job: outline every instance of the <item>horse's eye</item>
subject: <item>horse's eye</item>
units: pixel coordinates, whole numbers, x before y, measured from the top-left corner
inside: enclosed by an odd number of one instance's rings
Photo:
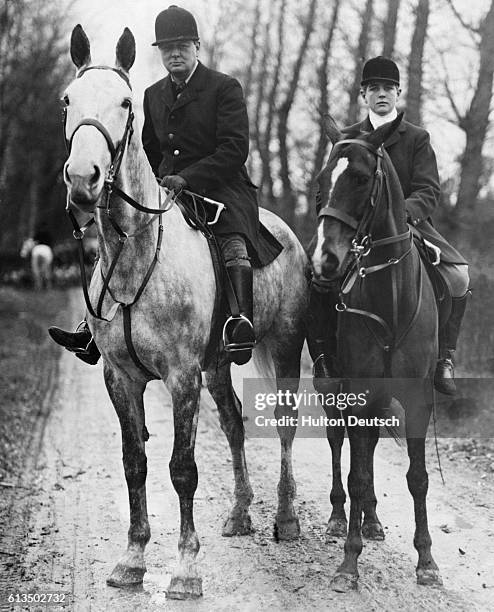
[[[121,105],[123,107],[121,108],[128,109],[130,107],[131,103],[130,99],[124,99]]]
[[[367,184],[368,180],[368,177],[363,175],[357,175],[355,179],[357,183],[359,186],[363,186]]]
[[[65,94],[62,98],[62,101],[65,106],[68,106],[69,104],[69,99],[68,95]]]

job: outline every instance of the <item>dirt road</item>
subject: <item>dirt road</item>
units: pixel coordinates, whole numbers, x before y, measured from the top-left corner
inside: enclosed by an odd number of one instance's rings
[[[26,473],[12,515],[18,518],[10,533],[12,546],[21,516],[29,535],[22,571],[12,572],[12,591],[31,592],[41,587],[69,593],[72,602],[66,610],[226,610],[485,610],[494,608],[494,517],[492,484],[447,462],[444,467],[446,486],[441,485],[433,455],[429,462],[430,483],[429,512],[433,551],[444,580],[444,588],[418,587],[415,583],[416,552],[413,548],[413,507],[404,476],[407,468],[406,452],[387,439],[379,444],[376,468],[378,511],[386,532],[386,542],[366,543],[361,558],[359,592],[340,595],[329,590],[330,579],[342,557],[343,541],[325,542],[324,530],[329,513],[330,453],[325,439],[296,439],[294,449],[295,476],[298,484],[297,506],[303,535],[298,542],[277,544],[271,539],[279,465],[279,445],[276,439],[248,439],[247,456],[255,497],[251,513],[256,532],[250,537],[222,538],[219,531],[230,504],[233,479],[228,449],[210,396],[204,391],[197,443],[199,482],[195,506],[195,520],[202,547],[199,556],[205,594],[201,601],[192,603],[165,600],[165,590],[176,555],[179,519],[177,498],[169,479],[168,464],[172,447],[172,414],[168,395],[161,383],[151,383],[146,393],[147,425],[151,435],[148,445],[148,502],[152,535],[147,550],[147,569],[142,590],[130,592],[107,587],[105,580],[125,546],[128,523],[128,505],[121,458],[119,424],[104,388],[101,366],[88,367],[67,353],[62,356],[60,378],[40,447],[34,447],[31,469]]]

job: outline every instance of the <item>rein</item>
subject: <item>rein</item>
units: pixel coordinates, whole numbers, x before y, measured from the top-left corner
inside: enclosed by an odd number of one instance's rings
[[[339,289],[339,301],[336,305],[336,310],[341,313],[347,313],[365,317],[379,324],[384,333],[384,341],[371,331],[384,352],[385,377],[392,377],[392,352],[399,347],[417,320],[422,300],[422,266],[419,266],[418,291],[417,303],[411,320],[397,339],[398,323],[398,288],[396,274],[396,266],[412,253],[413,245],[413,237],[410,230],[393,236],[373,240],[371,231],[377,209],[386,193],[389,202],[391,197],[386,175],[382,167],[383,152],[367,142],[357,139],[343,139],[334,145],[332,154],[337,147],[347,144],[357,144],[369,150],[375,155],[377,162],[368,206],[362,218],[359,220],[328,204],[320,210],[318,217],[326,216],[334,218],[356,231],[349,251],[344,262],[345,273]],[[378,315],[366,310],[350,307],[345,303],[344,296],[350,293],[358,277],[361,281],[371,274],[382,271],[391,267],[392,312],[392,321],[391,325]],[[392,257],[381,263],[366,267],[361,264],[373,249],[409,241],[409,247],[398,257]],[[334,281],[315,281],[322,287],[334,285]]]

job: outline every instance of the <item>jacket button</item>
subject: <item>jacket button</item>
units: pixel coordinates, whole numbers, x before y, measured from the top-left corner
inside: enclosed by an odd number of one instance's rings
[[[168,135],[168,139],[171,140],[173,140],[174,136],[174,134],[173,133],[169,133]]]
[[[173,154],[174,156],[178,156],[180,153],[181,152],[177,149],[175,150],[174,150]]]

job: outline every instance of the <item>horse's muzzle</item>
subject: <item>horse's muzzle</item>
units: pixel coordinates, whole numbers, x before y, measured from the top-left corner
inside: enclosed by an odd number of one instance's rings
[[[103,183],[100,184],[99,177],[97,173],[89,179],[86,177],[74,175],[70,176],[66,172],[66,182],[69,193],[70,201],[77,207],[86,212],[93,209],[97,202],[101,194]]]

